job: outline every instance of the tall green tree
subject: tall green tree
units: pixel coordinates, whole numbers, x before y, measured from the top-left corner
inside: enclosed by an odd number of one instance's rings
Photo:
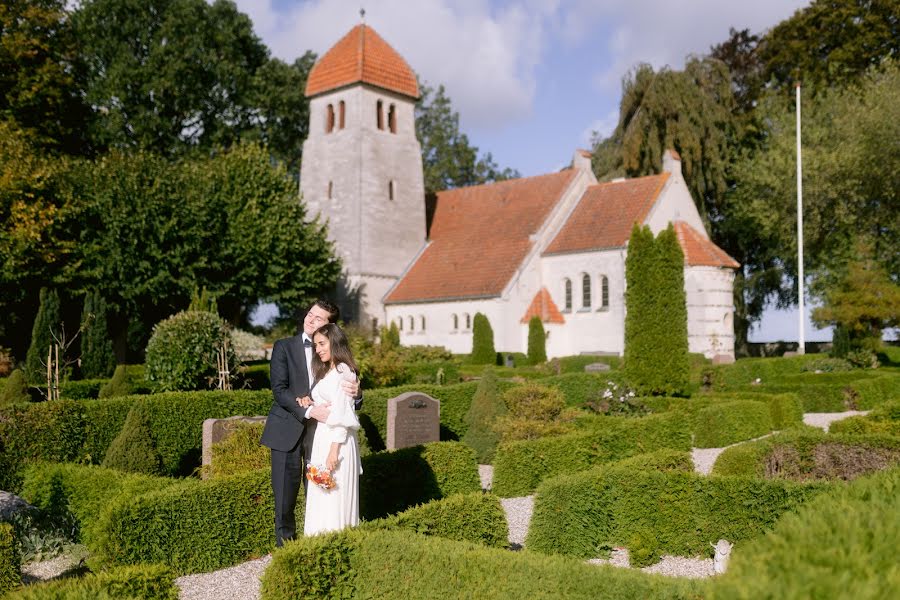
[[[116,367],[116,361],[113,345],[108,326],[106,302],[97,291],[88,291],[85,296],[82,317],[81,362],[81,373],[84,378],[106,378],[111,376]]]
[[[482,375],[465,418],[467,429],[461,441],[474,449],[479,464],[491,464],[493,460],[500,437],[495,428],[497,418],[508,413],[507,408],[498,390],[497,383],[497,377],[492,367],[487,367]]]
[[[529,321],[527,355],[529,364],[539,364],[547,361],[546,346],[546,337],[541,319],[537,316],[533,316]]]
[[[460,131],[458,113],[452,109],[451,101],[442,85],[435,89],[421,84],[421,96],[415,108],[415,121],[416,133],[422,148],[425,195],[448,189],[520,177],[519,172],[509,168],[501,169],[494,161],[490,153],[479,156],[478,148],[470,144],[467,136]]]
[[[59,295],[55,289],[42,288],[40,292],[40,306],[32,328],[31,343],[26,358],[25,370],[28,380],[33,383],[46,382],[46,364],[51,345],[54,343],[54,335],[60,335],[61,316]]]
[[[494,364],[496,357],[492,328],[488,319],[485,315],[479,312],[474,315],[473,322],[473,347],[471,355],[471,360],[473,364]]]

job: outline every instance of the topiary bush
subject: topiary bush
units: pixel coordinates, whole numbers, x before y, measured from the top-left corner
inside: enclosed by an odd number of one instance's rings
[[[506,403],[501,399],[497,386],[497,378],[492,368],[487,368],[484,372],[478,386],[466,417],[467,430],[461,441],[474,450],[476,454],[476,460],[481,464],[491,464],[500,437],[495,429],[496,420],[507,413]]]
[[[10,523],[0,522],[0,595],[19,586],[21,582],[21,573],[20,554],[13,526]]]
[[[229,347],[228,365],[237,365],[227,324],[214,313],[203,311],[182,311],[155,325],[146,350],[146,376],[162,391],[170,391],[208,389],[214,382],[217,374],[216,357],[220,347],[227,342]]]
[[[83,577],[58,579],[43,583],[32,584],[16,592],[15,600],[132,600],[138,598],[145,600],[177,600],[179,596],[179,589],[174,580],[176,575],[164,565],[138,565],[112,569],[98,573],[90,573]]]
[[[130,410],[119,434],[112,442],[106,453],[102,463],[104,467],[128,472],[152,475],[159,475],[163,473],[160,454],[157,450],[151,426],[150,416],[144,403],[138,402],[133,405]]]
[[[30,395],[28,391],[28,386],[25,374],[21,369],[14,369],[5,382],[0,382],[2,389],[0,389],[0,406],[4,406],[19,403],[25,403],[30,401]]]
[[[470,360],[473,364],[494,364],[496,357],[496,352],[494,344],[493,333],[490,323],[485,315],[479,312],[475,314],[473,321],[473,347]]]
[[[95,290],[86,292],[82,316],[82,325],[84,329],[81,342],[81,376],[88,379],[96,379],[109,377],[116,368],[116,360],[111,337],[109,333],[107,318],[107,304],[99,292]]]
[[[866,434],[891,435],[900,437],[900,400],[880,405],[871,411],[868,415],[852,417],[831,423],[828,432],[835,434],[853,434],[857,435]]]
[[[547,361],[546,346],[546,337],[541,319],[537,316],[533,316],[529,321],[528,340],[527,354],[529,364],[536,365]]]
[[[518,440],[534,439],[551,435],[558,435],[572,431],[572,426],[561,418],[566,405],[563,395],[557,388],[530,382],[505,391],[502,398],[509,414],[497,416],[494,427],[499,435],[502,443]]]
[[[102,386],[98,394],[98,398],[108,398],[122,396],[127,396],[133,392],[133,387],[129,373],[126,365],[117,365],[113,376],[109,381]]]
[[[694,445],[699,448],[717,448],[727,446],[736,442],[752,439],[771,432],[773,428],[770,408],[765,403],[748,400],[716,403],[701,409],[697,412]]]

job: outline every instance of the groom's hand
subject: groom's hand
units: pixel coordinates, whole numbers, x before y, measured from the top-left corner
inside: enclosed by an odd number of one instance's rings
[[[314,419],[320,422],[326,422],[330,414],[330,405],[316,405],[311,409],[309,413],[309,417]]]
[[[352,398],[357,398],[359,394],[359,382],[356,380],[351,381],[345,380],[341,380],[341,386],[343,391]]]

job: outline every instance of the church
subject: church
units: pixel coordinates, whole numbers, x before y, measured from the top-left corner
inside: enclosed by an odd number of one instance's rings
[[[733,282],[738,263],[710,240],[682,174],[680,156],[673,150],[666,151],[660,174],[598,183],[592,171],[590,152],[577,149],[568,168],[553,173],[444,191],[429,199],[425,197],[420,143],[416,139],[414,107],[419,94],[416,76],[405,60],[373,28],[360,23],[320,58],[309,74],[305,93],[310,101],[310,133],[304,145],[299,189],[310,216],[328,223],[328,231],[345,269],[336,294],[344,317],[372,327],[396,322],[404,345],[437,345],[459,354],[472,351],[472,320],[478,311],[489,318],[497,351],[526,352],[529,319],[539,316],[547,333],[547,357],[592,353],[621,355],[624,351],[625,265],[629,237],[634,223],[647,224],[655,234],[673,224],[685,258],[684,269],[690,351],[725,360],[734,359]]]

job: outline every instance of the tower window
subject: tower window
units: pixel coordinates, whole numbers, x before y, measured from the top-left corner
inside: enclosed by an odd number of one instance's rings
[[[395,196],[395,182],[391,179],[388,184],[388,196],[389,200],[393,201]]]
[[[334,108],[332,104],[327,104],[326,127],[326,133],[330,133],[334,130],[335,118]]]
[[[389,108],[388,115],[388,128],[391,133],[397,133],[396,114],[396,108],[394,104],[391,104]]]
[[[345,127],[345,103],[343,100],[339,102],[339,116],[338,123],[339,129],[343,130]]]
[[[376,121],[377,129],[382,130],[384,129],[383,118],[383,102],[379,99],[376,104]]]

